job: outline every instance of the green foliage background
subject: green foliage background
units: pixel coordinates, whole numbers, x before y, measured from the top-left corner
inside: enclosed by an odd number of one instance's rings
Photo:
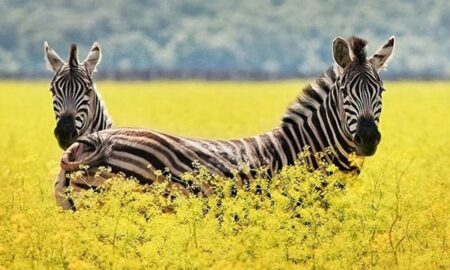
[[[450,72],[450,30],[449,26],[450,2],[446,0],[344,0],[272,0],[252,1],[230,0],[206,1],[202,0],[174,1],[145,0],[139,1],[115,0],[94,0],[63,1],[45,0],[38,1],[26,0],[0,0],[2,15],[0,19],[0,75],[16,74],[27,76],[46,76],[42,44],[46,39],[65,58],[71,41],[80,45],[80,58],[85,58],[88,49],[94,41],[99,41],[105,53],[100,71],[111,76],[120,71],[128,75],[165,70],[177,71],[186,76],[194,72],[226,73],[238,77],[253,72],[264,72],[275,75],[313,76],[327,68],[331,60],[331,42],[335,36],[358,35],[369,40],[370,54],[392,35],[397,36],[397,48],[396,55],[390,66],[389,77],[450,78]]]

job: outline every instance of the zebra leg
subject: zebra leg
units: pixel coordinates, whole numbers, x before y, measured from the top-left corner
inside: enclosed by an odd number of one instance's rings
[[[99,177],[95,177],[95,174],[91,172],[104,157],[108,155],[108,151],[104,151],[104,148],[100,142],[94,145],[89,145],[82,142],[74,142],[64,153],[60,163],[61,168],[55,183],[55,197],[57,205],[65,209],[75,209],[74,200],[65,196],[67,193],[66,188],[71,187],[72,191],[75,192],[91,188],[95,188],[105,181],[106,176],[103,174]],[[88,170],[86,170],[86,174],[82,177],[69,178],[66,174],[75,172],[82,169],[82,165],[93,166]]]
[[[73,177],[70,180],[70,186],[73,192],[79,192],[84,190],[93,189],[95,190],[103,185],[105,181],[117,175],[107,171],[99,171],[99,168],[93,167],[85,171],[82,175]]]

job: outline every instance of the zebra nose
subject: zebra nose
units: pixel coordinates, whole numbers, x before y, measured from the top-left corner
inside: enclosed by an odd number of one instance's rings
[[[362,140],[359,134],[358,133],[356,134],[354,139],[356,144],[360,145],[362,142]]]
[[[374,120],[370,118],[361,118],[358,122],[357,131],[354,138],[356,144],[363,144],[367,143],[371,144],[378,143],[380,140],[381,136],[380,132],[379,132]]]
[[[377,129],[374,134],[375,135],[369,136],[364,136],[364,140],[363,138],[361,134],[362,133],[357,133],[354,138],[354,142],[358,145],[362,145],[365,142],[372,142],[373,144],[377,144],[380,142],[381,138],[381,134],[380,134]]]
[[[76,129],[73,129],[72,134],[71,132],[71,137],[70,138],[72,139],[76,137],[77,137],[78,133],[77,133]]]
[[[357,130],[354,137],[354,141],[361,153],[365,155],[372,155],[375,151],[381,139],[381,135],[373,119],[361,118],[358,122]]]
[[[55,136],[57,139],[59,143],[63,148],[67,148],[76,138],[78,135],[78,133],[75,126],[74,118],[71,116],[62,116],[59,120],[56,127],[54,131]]]

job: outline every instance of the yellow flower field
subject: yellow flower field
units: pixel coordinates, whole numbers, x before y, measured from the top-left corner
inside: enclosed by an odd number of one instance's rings
[[[53,182],[57,173],[61,152],[53,135],[55,124],[48,81],[28,82],[2,81],[0,88],[0,269],[289,269],[450,269],[450,82],[386,82],[381,123],[382,142],[375,156],[366,159],[361,175],[357,177],[335,174],[329,178],[322,172],[309,173],[301,165],[285,169],[270,182],[263,177],[250,186],[251,191],[238,190],[237,196],[229,196],[234,181],[226,180],[216,196],[207,200],[201,197],[179,198],[172,203],[173,213],[163,213],[162,209],[170,203],[162,194],[163,185],[144,192],[132,181],[125,181],[119,177],[111,181],[106,193],[85,192],[79,200],[83,207],[77,212],[59,210],[55,205],[53,195]],[[185,136],[207,138],[233,138],[252,135],[271,129],[278,124],[286,107],[305,85],[304,81],[274,82],[100,82],[96,84],[117,127],[143,127]],[[214,177],[203,172],[193,177],[200,180]],[[260,196],[255,193],[257,183],[262,191]]]

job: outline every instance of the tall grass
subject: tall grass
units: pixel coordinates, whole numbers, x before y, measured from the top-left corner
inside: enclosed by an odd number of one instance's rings
[[[180,269],[293,268],[322,269],[444,269],[450,268],[449,237],[450,126],[447,119],[450,112],[450,87],[449,83],[387,82],[381,121],[382,142],[376,156],[366,159],[361,176],[328,175],[320,171],[309,173],[300,165],[287,168],[269,182],[263,175],[245,191],[238,189],[236,196],[230,196],[236,183],[214,177],[203,171],[198,175],[185,176],[198,181],[215,181],[223,183],[212,198],[180,197],[174,201],[163,195],[165,186],[159,185],[144,192],[135,182],[118,177],[110,182],[105,193],[86,192],[77,201],[81,208],[78,212],[61,211],[54,205],[53,184],[61,154],[53,137],[54,119],[47,82],[1,82],[0,87],[0,244],[0,269],[138,269],[159,268]],[[99,86],[116,126],[139,126],[187,136],[218,138],[232,138],[251,135],[268,130],[277,124],[287,104],[294,98],[303,82],[288,82],[270,83],[217,83],[183,82],[127,83],[99,82]],[[164,213],[169,206],[172,213]]]

